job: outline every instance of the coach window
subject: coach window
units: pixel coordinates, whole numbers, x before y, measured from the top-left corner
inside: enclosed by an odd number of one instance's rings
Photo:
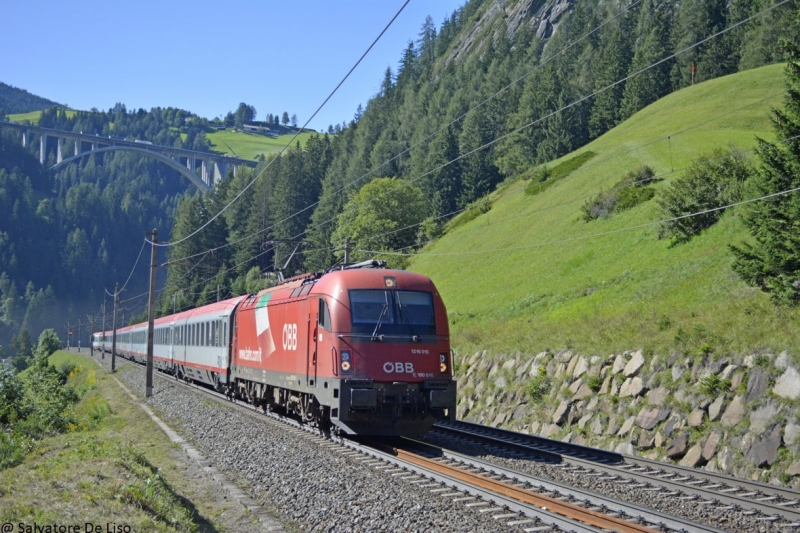
[[[331,322],[330,313],[326,302],[323,298],[319,298],[319,312],[318,319],[320,327],[327,331],[331,331]]]

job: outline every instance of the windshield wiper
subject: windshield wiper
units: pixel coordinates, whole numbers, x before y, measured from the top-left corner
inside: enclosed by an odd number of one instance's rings
[[[412,335],[412,342],[419,342],[420,340],[419,336],[417,335],[412,323],[410,319],[406,313],[405,314],[404,305],[401,303],[399,291],[395,295],[397,299],[399,313],[401,317],[405,317],[405,320],[411,331]]]
[[[389,308],[388,297],[387,293],[384,290],[385,301],[384,305],[380,314],[374,330],[372,334],[371,340],[375,341],[376,340],[382,341],[384,336],[378,336],[376,335],[381,325],[383,317],[387,312]]]

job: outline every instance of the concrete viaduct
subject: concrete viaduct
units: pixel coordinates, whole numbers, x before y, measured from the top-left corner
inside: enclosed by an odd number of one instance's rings
[[[46,159],[48,138],[54,138],[56,142],[56,164],[49,170],[57,170],[70,162],[91,154],[109,151],[128,151],[142,154],[166,164],[191,181],[202,192],[208,192],[214,184],[227,176],[228,168],[232,168],[235,174],[237,166],[257,167],[257,162],[217,154],[156,145],[146,141],[128,141],[120,138],[99,136],[38,127],[10,122],[0,121],[0,127],[14,130],[21,133],[23,146],[30,146],[33,134],[39,137],[39,160],[44,166]],[[74,145],[74,154],[68,157],[64,152],[64,141],[72,141]],[[89,150],[83,150],[88,144]]]

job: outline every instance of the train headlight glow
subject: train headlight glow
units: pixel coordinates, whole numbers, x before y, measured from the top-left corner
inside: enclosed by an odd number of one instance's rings
[[[440,353],[439,357],[440,359],[440,373],[446,373],[448,370],[447,357],[447,353]]]
[[[341,361],[340,366],[342,373],[351,373],[351,354],[349,350],[341,350]]]

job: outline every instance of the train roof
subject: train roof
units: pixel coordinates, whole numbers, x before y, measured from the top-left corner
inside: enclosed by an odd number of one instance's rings
[[[208,315],[212,317],[218,316],[226,311],[231,311],[243,300],[250,295],[243,295],[218,302],[216,302],[200,307],[191,309],[174,314],[155,319],[154,323],[154,327],[159,325],[170,324],[177,321],[186,320],[190,318],[196,318]],[[118,334],[142,328],[147,326],[147,322],[142,322],[137,324],[127,326],[117,329]],[[108,335],[113,334],[112,329],[104,333]],[[97,334],[102,332],[94,332]]]
[[[311,274],[306,274],[292,278],[279,285],[265,289],[256,294],[251,296],[249,300],[243,303],[241,309],[245,310],[270,305],[275,305],[296,300],[301,300],[313,295],[323,294],[339,299],[342,292],[352,289],[382,289],[386,288],[432,292],[438,294],[433,282],[427,277],[421,274],[407,271],[381,268],[353,268],[331,271],[321,275]]]

